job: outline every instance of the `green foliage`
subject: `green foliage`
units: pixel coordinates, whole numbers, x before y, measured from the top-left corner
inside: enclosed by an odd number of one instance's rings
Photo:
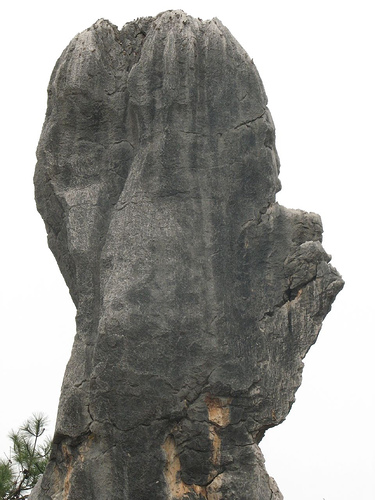
[[[12,490],[13,484],[13,475],[12,470],[8,461],[0,460],[0,496],[2,499],[7,497],[7,493]]]
[[[50,439],[46,439],[40,444],[40,438],[44,434],[47,421],[45,415],[34,415],[26,421],[17,432],[12,431],[9,436],[11,440],[12,444],[10,456],[5,460],[0,460],[0,500],[18,500],[27,499],[30,491],[35,485],[38,479],[45,470],[49,458],[51,445]]]

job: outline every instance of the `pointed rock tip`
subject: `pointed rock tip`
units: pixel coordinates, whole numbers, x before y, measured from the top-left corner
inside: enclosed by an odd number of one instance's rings
[[[115,24],[111,23],[108,19],[102,18],[100,18],[90,27],[96,29],[101,28],[105,28],[109,27],[114,28],[117,30],[118,30],[118,28]]]

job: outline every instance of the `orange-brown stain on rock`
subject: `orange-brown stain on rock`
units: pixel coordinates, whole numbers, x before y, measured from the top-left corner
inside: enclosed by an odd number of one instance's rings
[[[66,465],[66,472],[64,481],[63,494],[63,500],[67,500],[69,495],[71,485],[70,481],[73,470],[73,457],[69,450],[68,446],[64,444],[62,446],[62,450],[64,457]]]
[[[206,488],[206,495],[207,500],[223,500],[222,493],[221,494],[222,478],[222,474],[221,474],[217,476],[212,480],[212,481]]]
[[[221,439],[218,433],[218,428],[225,428],[230,422],[230,406],[231,398],[223,398],[213,397],[210,395],[206,395],[205,401],[208,411],[208,417],[210,424],[209,433],[212,444],[212,464],[216,467],[220,466],[221,454]]]
[[[222,500],[221,488],[223,479],[223,473],[217,475],[213,474],[211,482],[206,486],[192,485],[188,485],[181,480],[181,465],[174,436],[169,435],[166,440],[163,446],[163,450],[166,456],[166,463],[164,472],[168,493],[168,500],[175,500],[187,498],[189,495],[198,498],[203,498],[207,500]],[[208,410],[209,430],[209,434],[212,445],[211,456],[211,461],[214,471],[218,469],[220,465],[221,455],[221,439],[218,432],[221,429],[226,427],[230,422],[230,406],[231,398],[220,398],[207,395],[205,401]]]
[[[205,401],[208,411],[208,417],[210,422],[222,428],[226,427],[230,422],[230,408],[229,406],[232,398],[224,398],[214,397],[210,395],[206,395]]]
[[[169,434],[163,446],[166,457],[166,464],[164,474],[168,491],[168,499],[173,500],[186,498],[189,494],[193,494],[197,496],[201,495],[208,500],[206,488],[198,485],[188,485],[181,480],[181,465],[174,437]]]
[[[79,448],[79,454],[78,456],[80,461],[83,462],[85,461],[85,455],[88,453],[95,438],[95,435],[91,433]]]
[[[68,500],[71,487],[71,479],[74,469],[76,460],[73,456],[68,445],[62,443],[61,448],[64,459],[64,463],[66,468],[63,473],[57,466],[53,473],[54,481],[53,479],[54,488],[53,498],[58,498],[61,500]],[[89,435],[88,437],[79,448],[78,458],[82,464],[85,460],[85,456],[89,451],[95,437],[94,435]]]

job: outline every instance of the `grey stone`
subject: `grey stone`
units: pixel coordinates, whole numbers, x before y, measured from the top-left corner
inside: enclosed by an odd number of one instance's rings
[[[218,19],[203,22],[180,11],[167,11],[153,18],[142,18],[128,24],[121,30],[102,19],[74,38],[59,59],[51,76],[47,113],[38,148],[35,181],[37,206],[46,224],[49,245],[56,258],[77,309],[77,333],[63,383],[51,461],[33,499],[73,500],[220,499],[282,500],[275,481],[267,475],[259,443],[266,430],[284,421],[301,382],[302,360],[315,341],[323,320],[344,283],[321,245],[322,227],[319,215],[283,208],[274,201],[280,186],[274,127],[262,83],[253,62]]]

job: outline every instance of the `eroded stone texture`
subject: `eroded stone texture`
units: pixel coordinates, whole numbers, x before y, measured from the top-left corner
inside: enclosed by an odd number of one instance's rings
[[[230,499],[277,500],[283,498],[274,482],[267,474],[258,444],[267,429],[285,420],[301,381],[302,359],[316,339],[323,320],[343,282],[321,245],[322,226],[318,215],[287,209],[275,203],[275,193],[280,189],[274,129],[263,86],[252,61],[218,19],[202,22],[176,10],[131,22],[121,30],[102,19],[74,39],[60,57],[51,77],[47,114],[38,149],[38,162],[35,177],[37,206],[46,223],[49,243],[77,307],[77,335],[62,387],[52,459],[42,481],[31,498],[62,500]]]

